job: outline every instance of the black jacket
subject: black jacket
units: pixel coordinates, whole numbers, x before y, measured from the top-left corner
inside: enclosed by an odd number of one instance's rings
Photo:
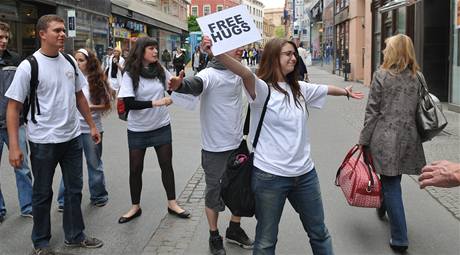
[[[6,112],[8,101],[9,99],[4,95],[10,86],[13,80],[17,67],[20,63],[20,57],[17,53],[7,50],[6,49],[1,58],[0,63],[0,128],[6,128]],[[20,120],[20,124],[23,124],[23,119],[21,115]]]

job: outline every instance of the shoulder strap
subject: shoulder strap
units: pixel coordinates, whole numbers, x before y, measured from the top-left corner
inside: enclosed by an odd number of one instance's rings
[[[420,84],[421,84],[421,89],[422,87],[421,91],[426,91],[424,92],[429,93],[428,88],[428,87],[424,78],[421,73],[417,71],[416,74],[416,75],[418,79]]]
[[[35,57],[35,56],[32,55],[26,58],[29,63],[30,63],[31,69],[30,90],[29,95],[28,102],[24,104],[25,108],[24,114],[24,118],[27,118],[27,114],[30,107],[31,115],[31,119],[34,124],[38,122],[36,121],[35,116],[35,107],[37,107],[37,114],[40,115],[40,108],[38,103],[38,99],[36,95],[37,88],[39,83],[38,78],[38,63]]]
[[[253,145],[253,149],[255,149],[257,145],[263,122],[264,118],[267,108],[268,102],[270,98],[271,91],[270,90],[270,85],[267,84],[268,90],[268,94],[266,99],[262,110],[261,117],[258,124],[254,138]]]
[[[72,66],[74,68],[75,78],[75,80],[78,76],[78,74],[75,63],[71,56],[69,54],[63,53],[62,54],[66,59]]]

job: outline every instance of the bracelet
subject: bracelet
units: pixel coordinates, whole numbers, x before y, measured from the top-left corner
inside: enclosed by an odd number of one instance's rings
[[[350,95],[349,91],[345,88],[344,88],[346,92],[346,96],[348,100],[350,99]]]

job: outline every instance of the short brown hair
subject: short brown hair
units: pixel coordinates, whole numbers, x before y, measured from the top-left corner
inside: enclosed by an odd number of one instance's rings
[[[8,33],[9,33],[10,29],[10,27],[8,23],[0,21],[0,30],[4,31]]]
[[[53,14],[47,14],[49,15],[44,15],[40,17],[38,21],[37,20],[36,29],[36,30],[38,34],[41,30],[45,30],[48,28],[48,24],[53,21],[65,23],[64,19],[61,17],[57,15]]]

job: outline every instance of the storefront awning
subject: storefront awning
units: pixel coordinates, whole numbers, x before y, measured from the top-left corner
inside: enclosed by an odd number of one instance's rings
[[[421,0],[395,0],[391,1],[379,8],[379,12],[382,13],[387,12],[400,8],[400,7],[404,7],[412,5],[420,1]]]

